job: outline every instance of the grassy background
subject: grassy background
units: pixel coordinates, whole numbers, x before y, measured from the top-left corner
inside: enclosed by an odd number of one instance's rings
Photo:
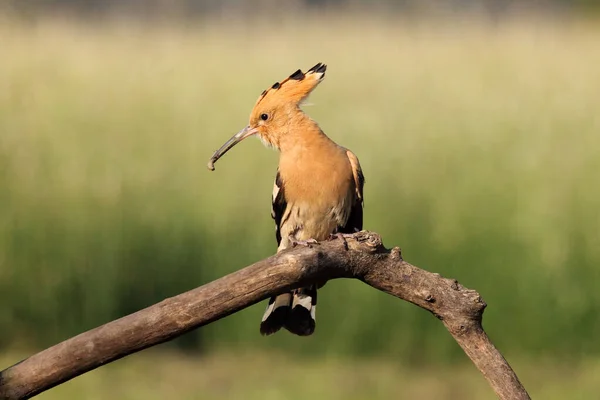
[[[225,351],[205,357],[178,353],[150,350],[129,357],[84,375],[57,387],[37,397],[41,400],[83,399],[90,400],[119,399],[126,400],[154,400],[170,398],[181,400],[221,399],[276,400],[302,400],[307,398],[341,400],[404,399],[493,400],[497,398],[474,366],[465,363],[453,367],[434,365],[417,367],[406,364],[402,359],[363,358],[351,362],[335,357],[322,357],[315,359],[293,357],[289,355],[240,349],[234,353]],[[586,400],[595,398],[598,391],[599,361],[590,359],[580,360],[576,363],[559,364],[545,360],[513,360],[512,362],[533,398],[552,400]],[[0,362],[15,357],[14,352],[10,357],[2,356]]]
[[[0,346],[7,351],[40,348],[209,281],[265,257],[276,251],[269,200],[278,155],[255,141],[244,142],[217,164],[217,172],[209,173],[204,165],[214,150],[244,125],[259,92],[299,68],[306,69],[321,60],[329,65],[327,80],[313,94],[307,111],[332,138],[357,153],[367,177],[365,227],[382,234],[388,246],[401,245],[406,260],[477,289],[489,305],[484,323],[493,341],[527,376],[524,382],[540,389],[533,397],[552,398],[548,388],[569,390],[579,384],[583,399],[598,391],[600,384],[589,378],[589,370],[598,370],[600,316],[600,188],[600,27],[589,22],[509,21],[491,26],[476,20],[422,22],[326,15],[312,18],[202,21],[185,24],[138,25],[128,21],[88,24],[57,20],[0,20],[0,298]],[[154,385],[165,370],[189,370],[189,377],[232,373],[241,383],[225,387],[265,398],[331,392],[323,398],[347,398],[348,388],[336,382],[356,379],[358,371],[375,370],[370,395],[352,391],[356,398],[387,398],[406,387],[415,387],[417,398],[468,398],[452,382],[472,385],[471,398],[490,396],[472,367],[455,367],[466,358],[436,319],[415,307],[400,303],[357,282],[330,282],[320,296],[317,334],[305,340],[282,334],[266,339],[257,334],[263,303],[162,347],[169,351],[179,348],[211,351],[209,358],[190,359],[175,353],[143,354],[104,368],[48,394],[48,398],[92,397],[162,398],[174,388],[168,381]],[[224,393],[208,379],[182,390],[180,398],[220,398]],[[321,379],[314,387],[297,384],[280,365]],[[280,371],[272,393],[254,384],[266,379],[273,364]],[[233,350],[245,354],[238,363],[231,355]],[[437,392],[426,382],[440,378]],[[119,379],[125,388],[107,383],[108,379]],[[130,381],[141,382],[139,391],[127,386]]]

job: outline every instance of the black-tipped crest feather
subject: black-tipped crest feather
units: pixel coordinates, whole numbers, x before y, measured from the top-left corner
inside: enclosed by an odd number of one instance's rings
[[[317,63],[316,65],[311,68],[310,68],[308,72],[319,73],[323,73],[325,72],[327,67],[326,65],[321,63]]]
[[[299,69],[289,76],[289,79],[296,80],[303,80],[305,77],[304,73]]]

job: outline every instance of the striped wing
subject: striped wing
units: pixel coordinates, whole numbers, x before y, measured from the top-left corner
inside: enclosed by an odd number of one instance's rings
[[[274,184],[273,192],[272,197],[272,206],[271,215],[275,222],[276,228],[276,233],[277,245],[279,246],[281,242],[281,222],[287,206],[287,203],[284,196],[283,183],[279,171],[277,171],[276,178]]]
[[[363,229],[363,207],[364,203],[363,196],[363,190],[365,179],[358,159],[355,154],[348,150],[345,151],[350,161],[355,183],[355,194],[353,203],[349,218],[345,226],[338,228],[339,233],[354,233]]]

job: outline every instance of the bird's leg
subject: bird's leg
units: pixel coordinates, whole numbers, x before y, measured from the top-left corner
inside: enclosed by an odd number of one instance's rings
[[[314,244],[318,244],[317,240],[311,238],[306,240],[298,240],[293,237],[290,234],[289,239],[292,246],[293,247],[295,247],[299,245],[305,246],[311,248],[312,246],[310,245]]]

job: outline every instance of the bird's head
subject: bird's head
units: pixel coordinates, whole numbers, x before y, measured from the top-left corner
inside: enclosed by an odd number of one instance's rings
[[[269,88],[261,93],[250,115],[249,124],[231,138],[213,154],[208,164],[209,169],[214,170],[214,163],[230,149],[245,138],[255,135],[261,139],[265,145],[279,149],[281,144],[290,133],[302,120],[305,116],[300,109],[300,104],[325,77],[326,65],[318,63],[305,73],[298,70],[282,81],[274,84]]]

